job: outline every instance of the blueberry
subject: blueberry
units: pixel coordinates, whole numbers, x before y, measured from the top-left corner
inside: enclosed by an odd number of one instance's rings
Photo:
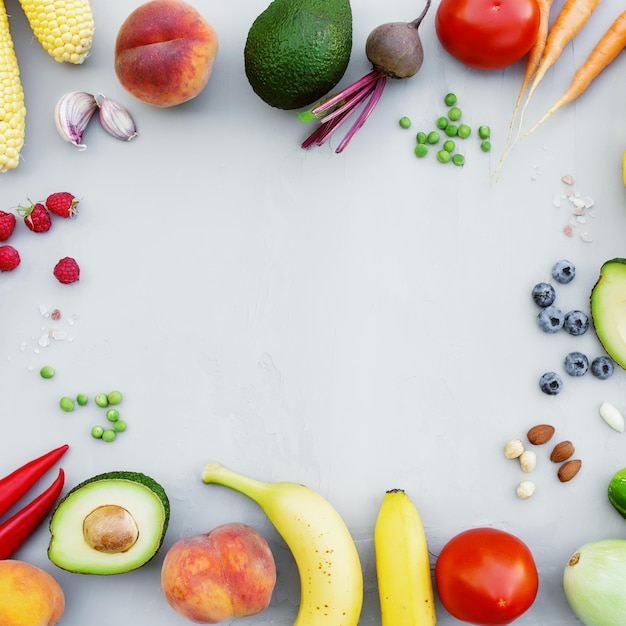
[[[532,297],[535,303],[541,307],[546,307],[552,305],[555,300],[556,294],[553,286],[544,282],[540,282],[533,287],[532,292]]]
[[[564,329],[572,335],[577,336],[582,335],[589,329],[589,319],[586,314],[579,310],[573,310],[564,315]]]
[[[575,276],[575,269],[574,265],[570,262],[566,260],[561,260],[554,265],[552,269],[552,277],[558,282],[562,284],[569,283]]]
[[[564,316],[561,310],[554,306],[548,306],[539,312],[537,319],[539,327],[545,332],[550,333],[555,333],[563,327],[564,323]]]
[[[594,376],[602,380],[609,378],[613,374],[614,370],[614,364],[611,358],[607,356],[601,356],[594,359],[591,363],[591,371]]]
[[[562,380],[559,375],[554,372],[545,372],[541,377],[539,383],[541,390],[545,393],[549,395],[556,395],[561,392],[563,385]]]
[[[567,374],[577,377],[583,376],[589,370],[589,361],[586,355],[580,352],[572,352],[567,354],[564,361],[564,367]]]

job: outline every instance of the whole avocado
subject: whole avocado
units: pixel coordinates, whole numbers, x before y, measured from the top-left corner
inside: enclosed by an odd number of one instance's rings
[[[341,79],[348,65],[352,47],[352,13],[349,0],[274,0],[254,21],[248,33],[244,50],[245,71],[249,82],[256,94],[269,105],[280,109],[289,110],[306,107],[326,95]]]

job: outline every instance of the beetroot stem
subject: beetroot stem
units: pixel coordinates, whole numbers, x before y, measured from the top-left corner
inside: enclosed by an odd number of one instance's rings
[[[375,81],[380,73],[380,71],[373,70],[373,71],[363,77],[328,99],[318,105],[311,110],[312,115],[318,115],[326,111],[355,92]]]

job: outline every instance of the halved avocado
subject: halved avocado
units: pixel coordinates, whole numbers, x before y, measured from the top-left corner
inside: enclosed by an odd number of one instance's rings
[[[163,487],[153,479],[139,472],[114,471],[98,475],[84,481],[68,492],[53,511],[50,523],[51,540],[48,549],[48,557],[58,567],[74,573],[108,575],[127,572],[142,566],[155,556],[161,546],[168,526],[170,511],[169,501]]]
[[[596,333],[602,345],[608,354],[617,364],[626,369],[626,258],[615,258],[606,262],[602,265],[599,278],[592,290],[590,299],[591,307],[591,313]]]

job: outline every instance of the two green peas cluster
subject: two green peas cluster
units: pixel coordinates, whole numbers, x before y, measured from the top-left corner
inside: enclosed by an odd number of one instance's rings
[[[448,93],[444,98],[445,103],[449,108],[446,115],[438,117],[436,121],[436,130],[432,130],[428,133],[421,131],[417,133],[416,138],[417,144],[414,150],[416,157],[423,158],[429,153],[429,147],[442,145],[437,151],[437,159],[443,163],[451,162],[459,167],[465,164],[465,156],[457,151],[457,140],[469,138],[473,131],[470,126],[462,122],[462,111],[457,105],[457,96],[453,93]],[[480,147],[483,152],[489,152],[491,148],[490,138],[491,132],[488,125],[480,125],[477,132],[481,142]],[[408,129],[411,125],[411,120],[407,117],[403,117],[398,121],[401,128]],[[441,145],[442,133],[446,138]]]

